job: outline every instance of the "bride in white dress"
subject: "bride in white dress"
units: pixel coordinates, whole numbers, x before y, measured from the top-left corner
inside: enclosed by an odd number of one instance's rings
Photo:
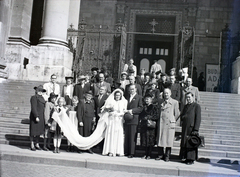
[[[54,112],[52,117],[59,125],[65,137],[74,145],[80,149],[86,150],[94,146],[100,142],[105,137],[103,150],[102,154],[105,155],[114,156],[118,155],[120,156],[124,155],[124,146],[123,123],[123,116],[127,108],[127,100],[123,96],[123,91],[120,89],[116,89],[110,95],[106,101],[99,116],[100,116],[97,126],[94,132],[88,137],[83,137],[79,134],[77,129],[67,116],[67,114],[62,111],[59,113]]]

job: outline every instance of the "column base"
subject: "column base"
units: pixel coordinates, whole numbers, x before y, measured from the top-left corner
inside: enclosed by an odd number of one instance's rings
[[[240,94],[240,77],[236,78],[231,81],[231,93],[233,93]]]
[[[63,47],[43,46],[31,46],[29,49],[22,45],[8,45],[7,47],[6,58],[8,58],[5,71],[6,71],[8,75],[8,79],[17,80],[25,80],[40,81],[49,82],[50,77],[54,72],[58,77],[57,81],[61,83],[65,82],[65,76],[71,76],[72,70],[73,55],[68,48]],[[28,64],[25,63],[25,68],[24,65],[24,58],[28,59]]]
[[[42,38],[39,40],[39,44],[37,45],[42,46],[49,46],[47,45],[58,47],[56,46],[63,47],[61,46],[68,47],[68,43],[65,41],[57,39],[51,38]]]

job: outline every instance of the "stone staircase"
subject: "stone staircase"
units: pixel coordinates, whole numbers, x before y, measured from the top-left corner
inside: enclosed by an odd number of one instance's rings
[[[199,134],[204,136],[206,146],[199,149],[199,157],[220,159],[240,159],[240,108],[240,95],[222,93],[202,92],[200,93],[201,99],[202,117],[202,121]],[[16,81],[6,80],[0,84],[0,92],[1,90],[0,99],[0,144],[8,144],[20,146],[29,146],[29,139],[28,135],[29,131],[29,125],[25,121],[29,118],[30,108],[30,98],[34,93],[33,87],[43,83],[42,82],[22,81]],[[180,140],[174,142],[174,146],[171,154],[179,155]],[[63,143],[63,147],[67,145],[65,141]]]

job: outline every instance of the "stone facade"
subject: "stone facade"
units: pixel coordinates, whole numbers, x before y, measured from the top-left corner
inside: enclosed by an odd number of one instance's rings
[[[126,32],[136,32],[136,16],[139,15],[173,16],[176,18],[175,29],[175,33],[177,35],[187,21],[189,25],[195,29],[195,40],[193,65],[197,68],[198,76],[200,72],[205,72],[206,63],[219,64],[220,46],[220,34],[226,23],[230,24],[231,29],[231,24],[234,20],[232,15],[234,6],[232,0],[214,0],[210,1],[206,0],[185,0],[171,1],[167,0],[155,1],[156,0],[145,1],[141,0],[137,2],[132,0],[126,1],[119,0],[107,1],[93,0],[91,1],[82,1],[80,12],[80,19],[84,18],[89,26],[109,25],[109,29],[121,19],[122,23],[126,23]],[[136,35],[129,33],[127,36],[127,42],[126,61],[133,57],[136,61],[135,55]],[[174,50],[172,67],[176,67],[177,59],[177,37],[174,38]]]

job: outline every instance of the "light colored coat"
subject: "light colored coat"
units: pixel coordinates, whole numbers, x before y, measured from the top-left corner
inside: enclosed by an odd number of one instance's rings
[[[162,147],[173,147],[173,145],[175,133],[176,118],[178,117],[180,113],[179,110],[179,106],[178,101],[171,98],[170,97],[167,103],[165,101],[161,103],[160,110],[160,120],[158,124],[157,139],[157,146]]]

